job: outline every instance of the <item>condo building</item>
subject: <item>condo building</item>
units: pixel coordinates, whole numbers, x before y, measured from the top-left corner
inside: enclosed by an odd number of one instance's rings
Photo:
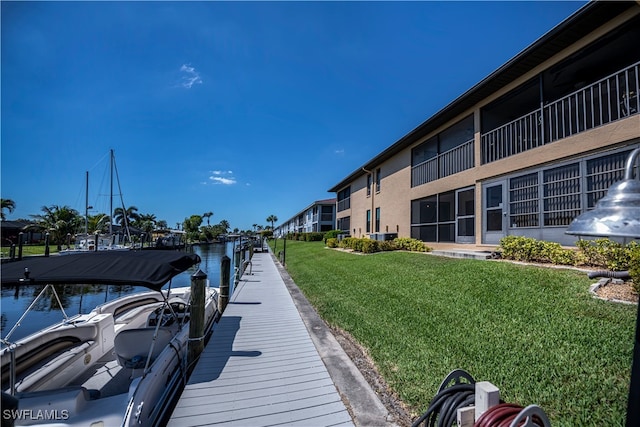
[[[277,237],[282,237],[288,234],[293,233],[325,232],[335,229],[336,198],[329,199],[319,200],[315,201],[305,208],[288,219],[282,222],[279,226],[274,229],[274,235]]]
[[[497,245],[504,236],[515,235],[574,245],[577,237],[564,234],[574,217],[593,208],[612,183],[623,179],[627,155],[640,144],[640,2],[597,2],[588,3],[488,76],[328,190],[336,195],[336,228],[355,237],[383,238],[387,236],[411,237],[424,241]]]

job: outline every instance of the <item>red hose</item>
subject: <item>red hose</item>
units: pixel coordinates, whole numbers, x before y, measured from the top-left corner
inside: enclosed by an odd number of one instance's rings
[[[513,422],[524,408],[520,405],[509,403],[501,403],[490,408],[479,417],[474,424],[474,427],[510,427]],[[536,414],[530,419],[534,424],[540,427],[545,427],[543,422]]]

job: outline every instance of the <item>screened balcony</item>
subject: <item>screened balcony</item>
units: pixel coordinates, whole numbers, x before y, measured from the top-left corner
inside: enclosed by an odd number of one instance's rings
[[[474,141],[470,140],[443,153],[439,154],[432,158],[416,165],[412,169],[412,186],[419,185],[469,169],[474,166]]]
[[[639,75],[640,61],[632,65],[573,92],[525,115],[481,135],[481,164],[493,162],[600,126],[640,113],[640,80]]]

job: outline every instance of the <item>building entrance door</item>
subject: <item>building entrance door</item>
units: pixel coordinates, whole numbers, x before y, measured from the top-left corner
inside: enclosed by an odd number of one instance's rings
[[[456,243],[475,243],[475,187],[455,191],[456,193],[457,210],[456,215]]]
[[[486,185],[483,190],[483,199],[484,210],[483,221],[484,235],[483,242],[489,244],[499,244],[501,238],[506,235],[506,219],[508,214],[507,209],[506,182],[500,182]]]

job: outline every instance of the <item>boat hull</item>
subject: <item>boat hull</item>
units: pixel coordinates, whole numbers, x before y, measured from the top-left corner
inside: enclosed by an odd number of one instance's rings
[[[4,394],[10,392],[10,368],[12,356],[16,362],[15,396],[18,405],[9,412],[16,426],[25,425],[105,426],[118,425],[154,426],[165,416],[165,412],[186,382],[189,335],[189,288],[173,289],[168,299],[172,308],[166,306],[159,292],[152,291],[126,296],[101,305],[88,314],[78,316],[50,327],[16,342],[1,351],[3,373],[2,388]],[[217,308],[217,289],[207,287],[205,306],[205,325],[209,334],[219,314]]]

